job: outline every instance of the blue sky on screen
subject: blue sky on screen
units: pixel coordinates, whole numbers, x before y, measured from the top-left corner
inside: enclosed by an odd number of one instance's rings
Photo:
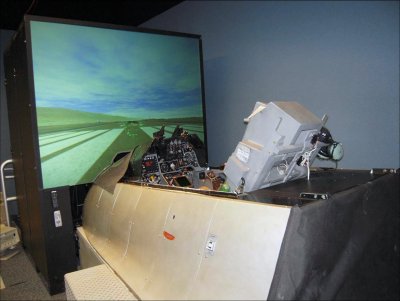
[[[36,103],[37,107],[54,107],[129,117],[133,119],[172,117],[183,117],[202,116],[200,64],[198,40],[194,38],[172,36],[63,24],[31,21],[32,48]]]

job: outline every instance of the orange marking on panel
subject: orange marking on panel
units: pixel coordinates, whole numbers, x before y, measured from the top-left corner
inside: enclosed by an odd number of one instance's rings
[[[165,231],[163,231],[163,234],[166,239],[170,240],[174,240],[175,238],[175,236]]]

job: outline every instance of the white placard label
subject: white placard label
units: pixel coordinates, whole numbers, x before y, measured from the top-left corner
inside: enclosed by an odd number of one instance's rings
[[[250,148],[242,144],[239,144],[237,148],[236,155],[237,158],[244,163],[247,163],[249,159],[250,153]]]
[[[56,210],[58,211],[54,211],[54,216],[55,226],[57,227],[61,227],[62,225],[62,220],[60,210]]]
[[[213,234],[210,234],[207,240],[206,244],[205,253],[205,257],[213,256],[216,248],[217,236]]]

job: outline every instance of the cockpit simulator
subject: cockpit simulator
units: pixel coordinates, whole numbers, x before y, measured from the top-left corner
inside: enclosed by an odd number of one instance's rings
[[[267,102],[257,102],[250,116],[245,119],[247,126],[243,139],[238,144],[234,152],[228,159],[223,169],[210,169],[205,160],[205,146],[196,134],[191,134],[178,124],[170,137],[164,137],[164,125],[157,131],[153,133],[153,140],[134,171],[132,180],[144,183],[228,192],[239,194],[310,176],[310,168],[315,158],[339,160],[343,157],[343,149],[339,142],[334,141],[329,131],[324,127],[327,117],[320,119],[297,102],[279,101]]]
[[[101,254],[102,262],[110,266],[142,299],[186,299],[190,297],[204,299],[222,296],[226,299],[266,299],[272,279],[291,209],[285,204],[274,205],[254,199],[251,193],[270,186],[309,177],[310,167],[316,157],[339,160],[343,154],[340,143],[335,142],[324,126],[327,119],[320,119],[298,103],[281,101],[257,102],[249,117],[245,134],[222,169],[208,167],[203,78],[201,37],[197,35],[140,29],[114,25],[30,16],[26,17],[5,55],[8,105],[12,144],[21,219],[23,241],[47,284],[51,295],[64,289],[63,275],[77,268],[75,230],[81,225],[73,223],[71,206],[76,186],[89,185],[83,206],[82,236],[80,250]],[[230,273],[236,267],[231,264],[240,264],[241,273]],[[82,267],[88,267],[83,259]]]

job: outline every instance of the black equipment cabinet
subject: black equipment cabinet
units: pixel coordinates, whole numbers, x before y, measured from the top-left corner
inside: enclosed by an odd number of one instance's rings
[[[19,216],[19,222],[22,234],[23,245],[33,261],[36,268],[42,275],[48,290],[51,295],[64,291],[64,274],[77,269],[77,262],[73,224],[72,219],[69,187],[59,187],[51,189],[43,189],[40,165],[39,146],[34,97],[32,67],[29,60],[30,46],[26,40],[25,29],[23,24],[14,37],[4,56],[6,87],[10,128],[11,153],[14,164],[15,179]],[[61,216],[61,225],[55,226],[55,214],[57,210],[56,215]],[[57,200],[53,200],[56,195]]]

